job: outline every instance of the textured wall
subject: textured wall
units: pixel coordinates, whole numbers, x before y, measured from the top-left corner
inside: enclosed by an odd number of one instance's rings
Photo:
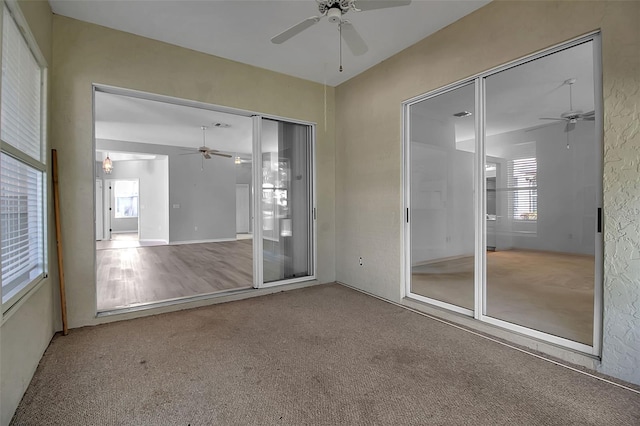
[[[61,212],[63,235],[65,242],[65,270],[70,327],[99,323],[95,316],[95,265],[93,231],[93,201],[92,102],[91,83],[99,83],[309,121],[317,122],[318,212],[318,275],[321,282],[333,281],[335,277],[334,256],[334,155],[334,88],[327,88],[328,115],[325,127],[323,86],[318,84],[144,38],[55,15],[53,21],[53,49],[52,108],[55,112],[51,122],[52,141],[60,155]]]
[[[605,113],[604,120],[604,210],[605,232],[604,257],[604,285],[603,372],[636,383],[640,383],[640,1],[630,4],[618,4],[609,6],[602,22],[610,25],[603,25],[603,50],[604,80],[603,89]]]
[[[604,200],[605,219],[604,347],[601,371],[640,384],[640,264],[640,226],[638,220],[640,209],[639,163],[640,157],[639,112],[640,2],[505,2],[495,1],[336,88],[336,129],[336,275],[338,280],[395,301],[401,299],[402,186],[402,101],[553,45],[598,29],[602,30],[605,135]],[[359,266],[357,260],[362,255],[365,266]]]

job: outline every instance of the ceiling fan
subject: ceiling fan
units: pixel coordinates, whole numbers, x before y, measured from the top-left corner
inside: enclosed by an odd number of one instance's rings
[[[310,27],[319,22],[325,15],[331,23],[337,23],[341,38],[345,43],[354,56],[360,56],[367,52],[368,48],[365,42],[350,22],[343,17],[350,11],[357,12],[408,5],[412,0],[316,0],[320,15],[310,17],[289,28],[271,39],[271,42],[275,44],[281,44]],[[340,71],[342,71],[342,65],[340,65]]]
[[[572,86],[578,81],[574,78],[571,78],[564,81],[563,85],[569,85],[569,111],[563,113],[558,117],[542,117],[541,120],[545,120],[566,121],[565,132],[569,132],[575,128],[577,121],[595,121],[595,111],[584,112],[581,110],[574,110],[572,100]]]
[[[204,163],[204,159],[211,159],[213,154],[214,155],[229,158],[233,155],[226,154],[214,149],[207,147],[205,138],[206,136],[206,130],[209,128],[206,126],[201,126],[203,134],[203,145],[197,148],[182,148],[193,152],[184,153],[179,155],[183,155],[202,154],[202,160]]]

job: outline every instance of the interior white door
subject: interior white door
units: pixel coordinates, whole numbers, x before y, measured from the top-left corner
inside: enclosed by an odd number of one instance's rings
[[[104,240],[104,228],[103,221],[104,223],[103,198],[103,183],[101,179],[96,179],[95,204],[95,215],[96,219],[95,223],[96,231],[96,240]]]
[[[236,233],[248,233],[249,231],[250,214],[249,195],[249,184],[236,184]]]

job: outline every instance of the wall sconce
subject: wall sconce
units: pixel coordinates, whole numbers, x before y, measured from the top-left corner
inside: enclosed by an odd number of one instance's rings
[[[112,161],[109,157],[109,154],[107,154],[107,156],[104,160],[102,165],[103,171],[107,174],[111,174],[111,173],[113,169],[113,165]]]

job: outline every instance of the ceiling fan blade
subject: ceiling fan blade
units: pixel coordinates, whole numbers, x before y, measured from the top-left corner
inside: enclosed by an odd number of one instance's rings
[[[543,120],[549,120],[560,121],[564,121],[567,119],[563,118],[555,118],[543,117],[538,119]]]
[[[575,127],[575,122],[570,121],[566,124],[564,132],[569,132],[573,130]]]
[[[587,112],[579,115],[578,119],[588,121],[595,121],[595,111],[592,110],[592,111]]]
[[[350,22],[345,21],[340,24],[341,26],[341,35],[347,46],[354,56],[358,56],[362,55],[368,51],[368,48],[365,42]]]
[[[374,10],[379,9],[410,5],[411,0],[357,0],[356,3],[356,8],[362,11]]]
[[[280,44],[286,41],[308,28],[319,22],[320,18],[321,17],[316,16],[310,17],[275,36],[270,41],[275,44]]]
[[[232,157],[232,155],[216,152],[212,152],[210,151],[206,153],[208,154],[215,155],[223,157],[230,158]]]

